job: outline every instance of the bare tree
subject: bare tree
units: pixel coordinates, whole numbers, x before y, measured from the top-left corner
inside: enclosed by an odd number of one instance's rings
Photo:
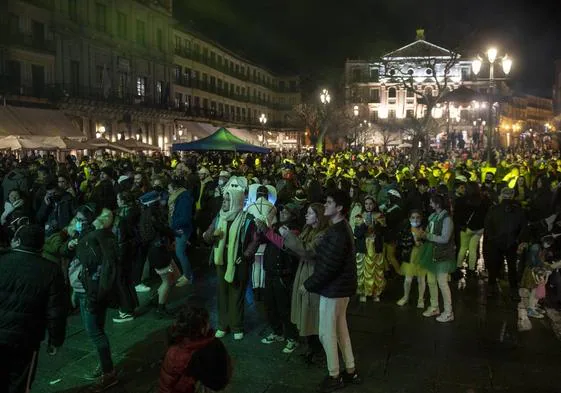
[[[441,128],[441,122],[433,116],[435,109],[441,106],[445,95],[449,92],[452,81],[452,75],[458,62],[459,56],[455,51],[449,51],[444,55],[440,52],[445,50],[427,43],[423,52],[423,48],[406,62],[403,57],[391,53],[382,59],[383,74],[389,83],[395,83],[402,86],[408,93],[417,98],[417,104],[414,116],[405,119],[411,138],[413,159],[419,159],[419,143],[426,148],[430,143],[430,136],[435,134]],[[439,48],[436,52],[434,48]]]
[[[388,151],[390,145],[401,140],[403,134],[408,132],[406,123],[399,121],[395,119],[391,119],[387,120],[381,120],[375,123],[372,128],[373,128],[374,132],[373,131],[375,141],[380,143],[384,151]]]

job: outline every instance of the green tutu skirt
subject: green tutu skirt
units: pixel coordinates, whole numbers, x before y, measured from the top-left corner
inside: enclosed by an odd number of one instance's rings
[[[456,269],[456,260],[440,261],[436,262],[433,260],[434,250],[434,243],[430,242],[426,242],[421,246],[420,255],[420,266],[427,271],[436,275],[442,273],[453,273]]]

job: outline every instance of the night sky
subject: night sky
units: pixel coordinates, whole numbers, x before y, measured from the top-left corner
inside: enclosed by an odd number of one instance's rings
[[[557,19],[561,13],[561,6],[558,1],[534,0],[523,3],[519,0],[469,0],[465,1],[443,0],[347,0],[343,1],[323,0],[174,0],[175,16],[224,46],[243,54],[247,58],[280,73],[300,73],[307,93],[324,84],[336,88],[342,84],[342,70],[346,58],[373,58],[413,41],[416,28],[424,27],[427,40],[467,55],[483,52],[490,42],[508,52],[515,60],[512,79],[517,90],[551,97],[553,78],[553,61],[561,58],[561,23]]]

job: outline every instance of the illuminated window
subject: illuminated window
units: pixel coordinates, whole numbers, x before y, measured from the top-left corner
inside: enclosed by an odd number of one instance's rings
[[[144,77],[139,77],[141,76],[137,77],[137,82],[136,86],[137,96],[144,97],[146,93],[146,78]]]
[[[397,90],[394,88],[392,87],[388,89],[388,98],[396,98],[397,96]]]
[[[390,109],[388,112],[388,118],[391,119],[395,119],[396,117],[396,111],[394,109]]]

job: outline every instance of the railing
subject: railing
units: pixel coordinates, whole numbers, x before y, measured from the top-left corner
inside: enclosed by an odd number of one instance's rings
[[[37,50],[45,52],[56,53],[56,45],[54,41],[45,39],[42,37],[34,37],[33,35],[20,32],[12,32],[0,31],[0,43],[10,46],[18,46],[27,48],[31,48]]]
[[[204,56],[197,52],[183,48],[184,47],[179,48],[175,47],[175,54],[179,56],[208,66],[222,73],[233,77],[239,80],[260,85],[270,90],[280,93],[297,93],[300,91],[296,88],[286,87],[282,89],[277,85],[276,86],[261,79],[254,78],[249,74],[245,74],[240,72],[236,72],[235,68],[231,68],[223,64],[219,64],[216,60]]]
[[[239,102],[256,104],[257,105],[261,105],[271,109],[280,110],[290,110],[293,106],[286,104],[274,103],[259,98],[246,95],[237,94],[231,90],[227,90],[216,85],[213,85],[207,82],[189,78],[178,78],[175,83],[181,86],[200,90],[218,95],[222,97],[231,99]]]
[[[54,0],[23,0],[24,2],[32,4],[38,7],[44,8],[48,9],[52,11],[54,10]]]

